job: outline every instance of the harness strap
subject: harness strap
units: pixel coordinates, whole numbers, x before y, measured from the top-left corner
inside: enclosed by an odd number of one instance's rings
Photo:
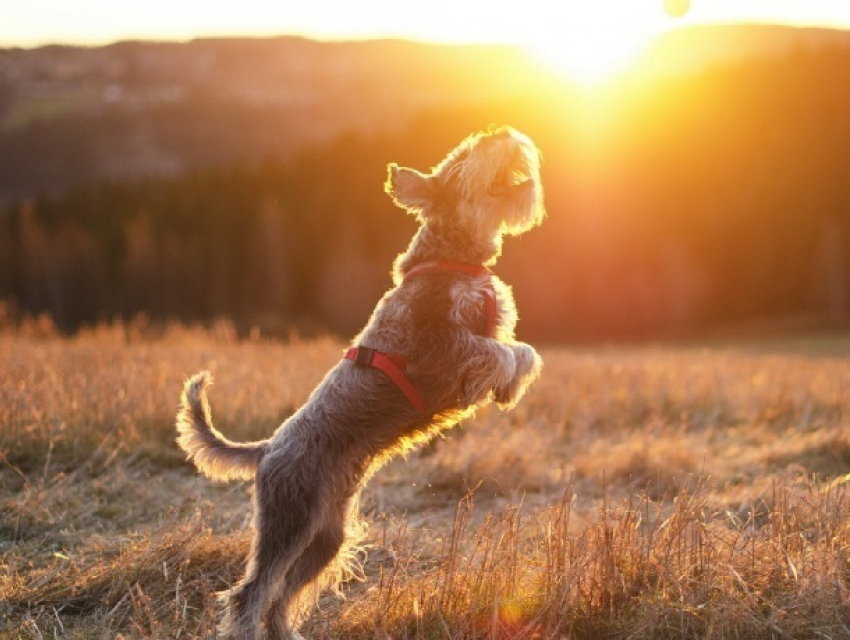
[[[408,271],[404,273],[404,277],[407,278],[431,270],[442,270],[460,272],[475,277],[479,277],[487,275],[492,275],[492,271],[487,267],[483,265],[444,260],[433,260],[417,264]]]
[[[401,355],[385,353],[368,347],[358,346],[349,348],[343,359],[351,360],[358,366],[378,369],[390,378],[421,416],[425,416],[425,405],[421,396],[406,373],[407,359]],[[493,275],[487,266],[441,260],[435,260],[418,264],[403,275],[405,279],[433,270],[442,270],[463,273],[472,277],[480,277]],[[497,304],[495,292],[491,284],[484,292],[485,311],[484,336],[491,338],[495,337],[497,309]]]
[[[421,396],[411,382],[404,370],[407,364],[406,358],[395,354],[389,354],[370,348],[361,346],[350,348],[345,355],[345,359],[354,361],[357,366],[364,367],[370,367],[378,369],[388,376],[404,394],[410,403],[420,415],[425,415],[425,406]]]
[[[428,271],[439,270],[459,272],[474,277],[492,276],[492,272],[487,266],[444,260],[434,260],[417,264],[404,274],[404,280]],[[484,292],[485,314],[483,335],[490,338],[495,338],[497,308],[496,295],[491,284]]]

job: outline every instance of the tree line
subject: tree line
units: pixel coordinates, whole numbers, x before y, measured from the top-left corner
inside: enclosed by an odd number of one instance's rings
[[[255,326],[276,333],[294,325],[350,333],[359,327],[389,282],[390,263],[415,230],[415,221],[393,206],[381,189],[388,161],[427,170],[467,132],[506,122],[530,134],[542,150],[548,217],[542,228],[508,244],[497,271],[515,287],[525,336],[551,340],[656,335],[757,318],[803,314],[846,321],[850,304],[850,51],[828,49],[794,52],[785,57],[719,65],[695,75],[668,77],[610,88],[605,115],[581,109],[574,94],[563,88],[542,89],[530,99],[427,112],[403,130],[378,134],[346,134],[286,157],[209,167],[178,176],[98,183],[17,203],[0,216],[0,298],[12,300],[26,312],[48,312],[63,329],[143,312],[155,318],[203,321],[226,315],[245,331]]]

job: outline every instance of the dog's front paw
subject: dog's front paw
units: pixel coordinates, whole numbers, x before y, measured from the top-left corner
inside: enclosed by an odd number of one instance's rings
[[[516,373],[517,377],[525,379],[530,383],[539,376],[543,364],[542,359],[535,349],[529,345],[524,343],[518,343],[513,346],[516,362]]]
[[[524,343],[512,345],[516,365],[514,375],[508,384],[494,389],[493,398],[502,410],[512,408],[521,398],[530,384],[537,378],[542,367],[542,360],[534,348]]]

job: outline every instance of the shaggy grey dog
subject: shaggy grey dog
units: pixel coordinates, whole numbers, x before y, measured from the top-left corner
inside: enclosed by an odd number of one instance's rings
[[[511,289],[487,269],[500,256],[503,235],[518,235],[542,222],[544,214],[538,150],[529,138],[510,127],[470,135],[428,174],[391,164],[385,188],[397,205],[416,215],[421,225],[406,251],[396,259],[393,270],[394,287],[385,294],[352,348],[315,389],[307,402],[265,442],[232,443],[213,427],[205,394],[210,375],[203,371],[186,382],[177,423],[179,445],[202,473],[216,480],[255,478],[254,534],[244,578],[222,596],[225,607],[220,634],[241,640],[259,638],[264,625],[268,638],[290,638],[318,590],[338,579],[357,535],[357,495],[372,473],[390,456],[406,451],[454,424],[491,399],[505,409],[514,405],[539,373],[542,360],[532,347],[513,339],[517,315]]]

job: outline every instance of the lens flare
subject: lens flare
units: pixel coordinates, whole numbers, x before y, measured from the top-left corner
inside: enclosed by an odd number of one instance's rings
[[[663,0],[663,6],[664,10],[670,17],[677,18],[685,17],[690,8],[690,0]]]

